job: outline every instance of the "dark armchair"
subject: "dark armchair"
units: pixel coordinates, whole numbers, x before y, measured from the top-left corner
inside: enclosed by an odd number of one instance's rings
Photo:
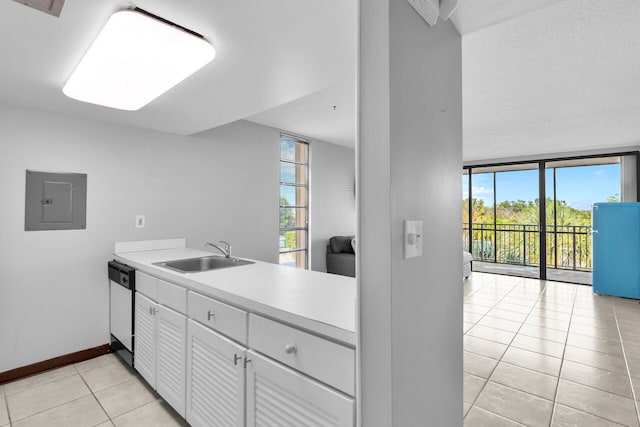
[[[328,241],[326,256],[326,267],[328,273],[338,274],[346,276],[355,277],[355,252],[352,243],[354,236],[334,236]]]

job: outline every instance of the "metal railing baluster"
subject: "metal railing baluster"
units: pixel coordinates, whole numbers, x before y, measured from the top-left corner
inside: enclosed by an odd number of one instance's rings
[[[555,243],[549,254],[540,254],[537,250],[538,239],[534,237],[542,232],[536,224],[508,224],[474,223],[474,229],[470,230],[467,223],[463,223],[463,241],[470,252],[479,260],[504,264],[513,264],[527,266],[537,266],[540,262],[539,257],[551,255],[553,268],[586,272],[591,271],[591,247],[590,239],[591,227],[574,225],[560,226],[549,226],[545,233],[544,238]]]

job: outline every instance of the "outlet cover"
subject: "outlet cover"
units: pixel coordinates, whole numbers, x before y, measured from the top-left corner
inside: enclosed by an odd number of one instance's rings
[[[135,227],[138,228],[144,228],[145,226],[146,220],[144,215],[136,215],[135,220]]]

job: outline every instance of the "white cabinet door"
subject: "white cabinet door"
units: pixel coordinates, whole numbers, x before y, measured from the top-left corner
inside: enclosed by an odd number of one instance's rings
[[[187,366],[187,421],[194,427],[243,427],[245,420],[245,373],[244,364],[246,349],[212,330],[188,319]]]
[[[159,395],[177,411],[181,416],[185,418],[185,386],[186,364],[186,317],[162,305],[158,305],[157,326],[157,353],[156,376],[156,389]]]
[[[157,304],[138,292],[136,292],[135,299],[134,345],[134,367],[149,384],[156,389],[155,375],[156,367],[156,324],[155,320],[157,308]]]
[[[247,426],[252,427],[275,426],[292,426],[299,427],[306,426],[323,427],[328,426],[353,427],[355,419],[355,403],[353,399],[341,393],[327,387],[280,364],[270,360],[250,350],[246,353],[250,362],[247,367]]]

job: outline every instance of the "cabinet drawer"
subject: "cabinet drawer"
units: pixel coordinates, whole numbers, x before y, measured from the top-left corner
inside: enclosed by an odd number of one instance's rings
[[[247,344],[247,313],[244,311],[199,294],[190,291],[188,294],[188,313],[189,317],[243,344]]]
[[[355,350],[350,348],[254,314],[249,314],[249,347],[273,358],[301,372],[338,389],[350,395],[355,395]]]
[[[136,291],[157,302],[158,300],[158,279],[154,277],[136,270]]]
[[[187,314],[187,292],[186,288],[158,279],[158,283],[157,287],[158,291],[158,302],[161,304],[171,308],[183,314]]]

